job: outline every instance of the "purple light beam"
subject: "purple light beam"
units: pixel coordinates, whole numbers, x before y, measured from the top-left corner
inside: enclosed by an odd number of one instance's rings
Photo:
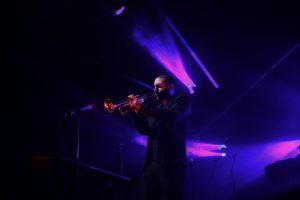
[[[189,90],[192,95],[194,92],[193,87],[197,87],[196,86],[189,76],[186,71],[182,60],[179,52],[170,32],[168,30],[166,26],[162,34],[156,33],[151,34],[150,37],[146,37],[145,29],[140,28],[136,28],[133,32],[133,36],[136,41],[142,46],[147,49],[152,56],[161,64],[182,82]]]
[[[222,157],[226,156],[226,153],[222,152],[218,152],[223,148],[226,148],[226,146],[222,144],[217,144],[203,143],[191,141],[189,141],[191,140],[187,141],[187,150],[188,154],[197,157],[208,157],[217,156]],[[145,146],[147,145],[147,137],[138,135],[133,138],[133,140],[134,142],[140,145]]]
[[[219,87],[218,83],[215,80],[204,65],[203,63],[194,51],[184,38],[182,36],[175,26],[169,18],[158,4],[154,1],[152,1],[158,9],[161,14],[165,19],[170,28],[171,28],[180,40],[182,43],[186,48],[190,54],[194,59],[199,66],[203,71],[204,73],[216,89],[220,88]]]

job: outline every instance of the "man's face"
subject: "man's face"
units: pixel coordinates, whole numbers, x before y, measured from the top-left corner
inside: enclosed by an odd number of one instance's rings
[[[160,100],[168,99],[174,92],[173,89],[174,89],[174,85],[173,84],[169,85],[165,82],[165,80],[160,78],[156,78],[154,82],[154,93],[157,99]]]
[[[168,90],[168,86],[164,81],[164,80],[160,78],[156,78],[154,82],[154,93],[156,94],[160,92],[163,92]]]

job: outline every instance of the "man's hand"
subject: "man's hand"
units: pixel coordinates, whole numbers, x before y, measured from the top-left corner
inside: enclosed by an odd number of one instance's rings
[[[136,95],[132,95],[134,94],[128,96],[129,100],[128,104],[127,105],[136,113],[138,113],[139,109],[140,110],[142,103],[143,105],[144,99],[142,98],[140,98]]]

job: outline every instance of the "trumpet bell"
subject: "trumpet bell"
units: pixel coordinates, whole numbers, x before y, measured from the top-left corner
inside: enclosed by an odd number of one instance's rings
[[[113,103],[110,99],[106,99],[104,102],[104,108],[107,112],[112,113],[115,111],[115,107]]]

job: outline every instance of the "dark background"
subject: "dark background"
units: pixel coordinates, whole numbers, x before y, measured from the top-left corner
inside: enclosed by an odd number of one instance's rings
[[[141,94],[150,91],[133,81],[134,79],[152,85],[156,75],[168,73],[150,54],[132,39],[131,30],[136,20],[144,17],[150,20],[153,29],[159,28],[164,19],[150,1],[124,0],[126,7],[125,13],[117,17],[112,14],[118,2],[110,0],[91,1],[45,0],[43,1],[16,1],[8,7],[3,25],[5,35],[4,40],[7,63],[2,66],[9,73],[2,73],[4,93],[5,127],[3,134],[6,138],[4,154],[9,158],[6,165],[15,169],[23,168],[24,159],[39,155],[74,157],[74,131],[67,132],[59,117],[66,112],[96,102],[100,109],[84,114],[82,124],[82,161],[98,167],[116,171],[114,154],[119,143],[125,143],[128,163],[126,176],[138,176],[141,171],[143,159],[143,149],[130,141],[134,128],[130,120],[119,115],[106,115],[101,106],[104,99],[123,100],[129,93]],[[188,131],[188,138],[215,143],[242,144],[262,143],[271,141],[299,139],[300,127],[300,47],[296,49],[269,73],[264,78],[260,77],[267,71],[300,41],[300,13],[296,1],[222,1],[218,0],[206,1],[197,1],[159,0],[158,3],[175,25],[182,35],[198,55],[221,87],[216,90],[179,41],[177,42],[188,71],[197,86],[192,97],[193,108]],[[134,161],[129,158],[138,151],[140,158]]]

